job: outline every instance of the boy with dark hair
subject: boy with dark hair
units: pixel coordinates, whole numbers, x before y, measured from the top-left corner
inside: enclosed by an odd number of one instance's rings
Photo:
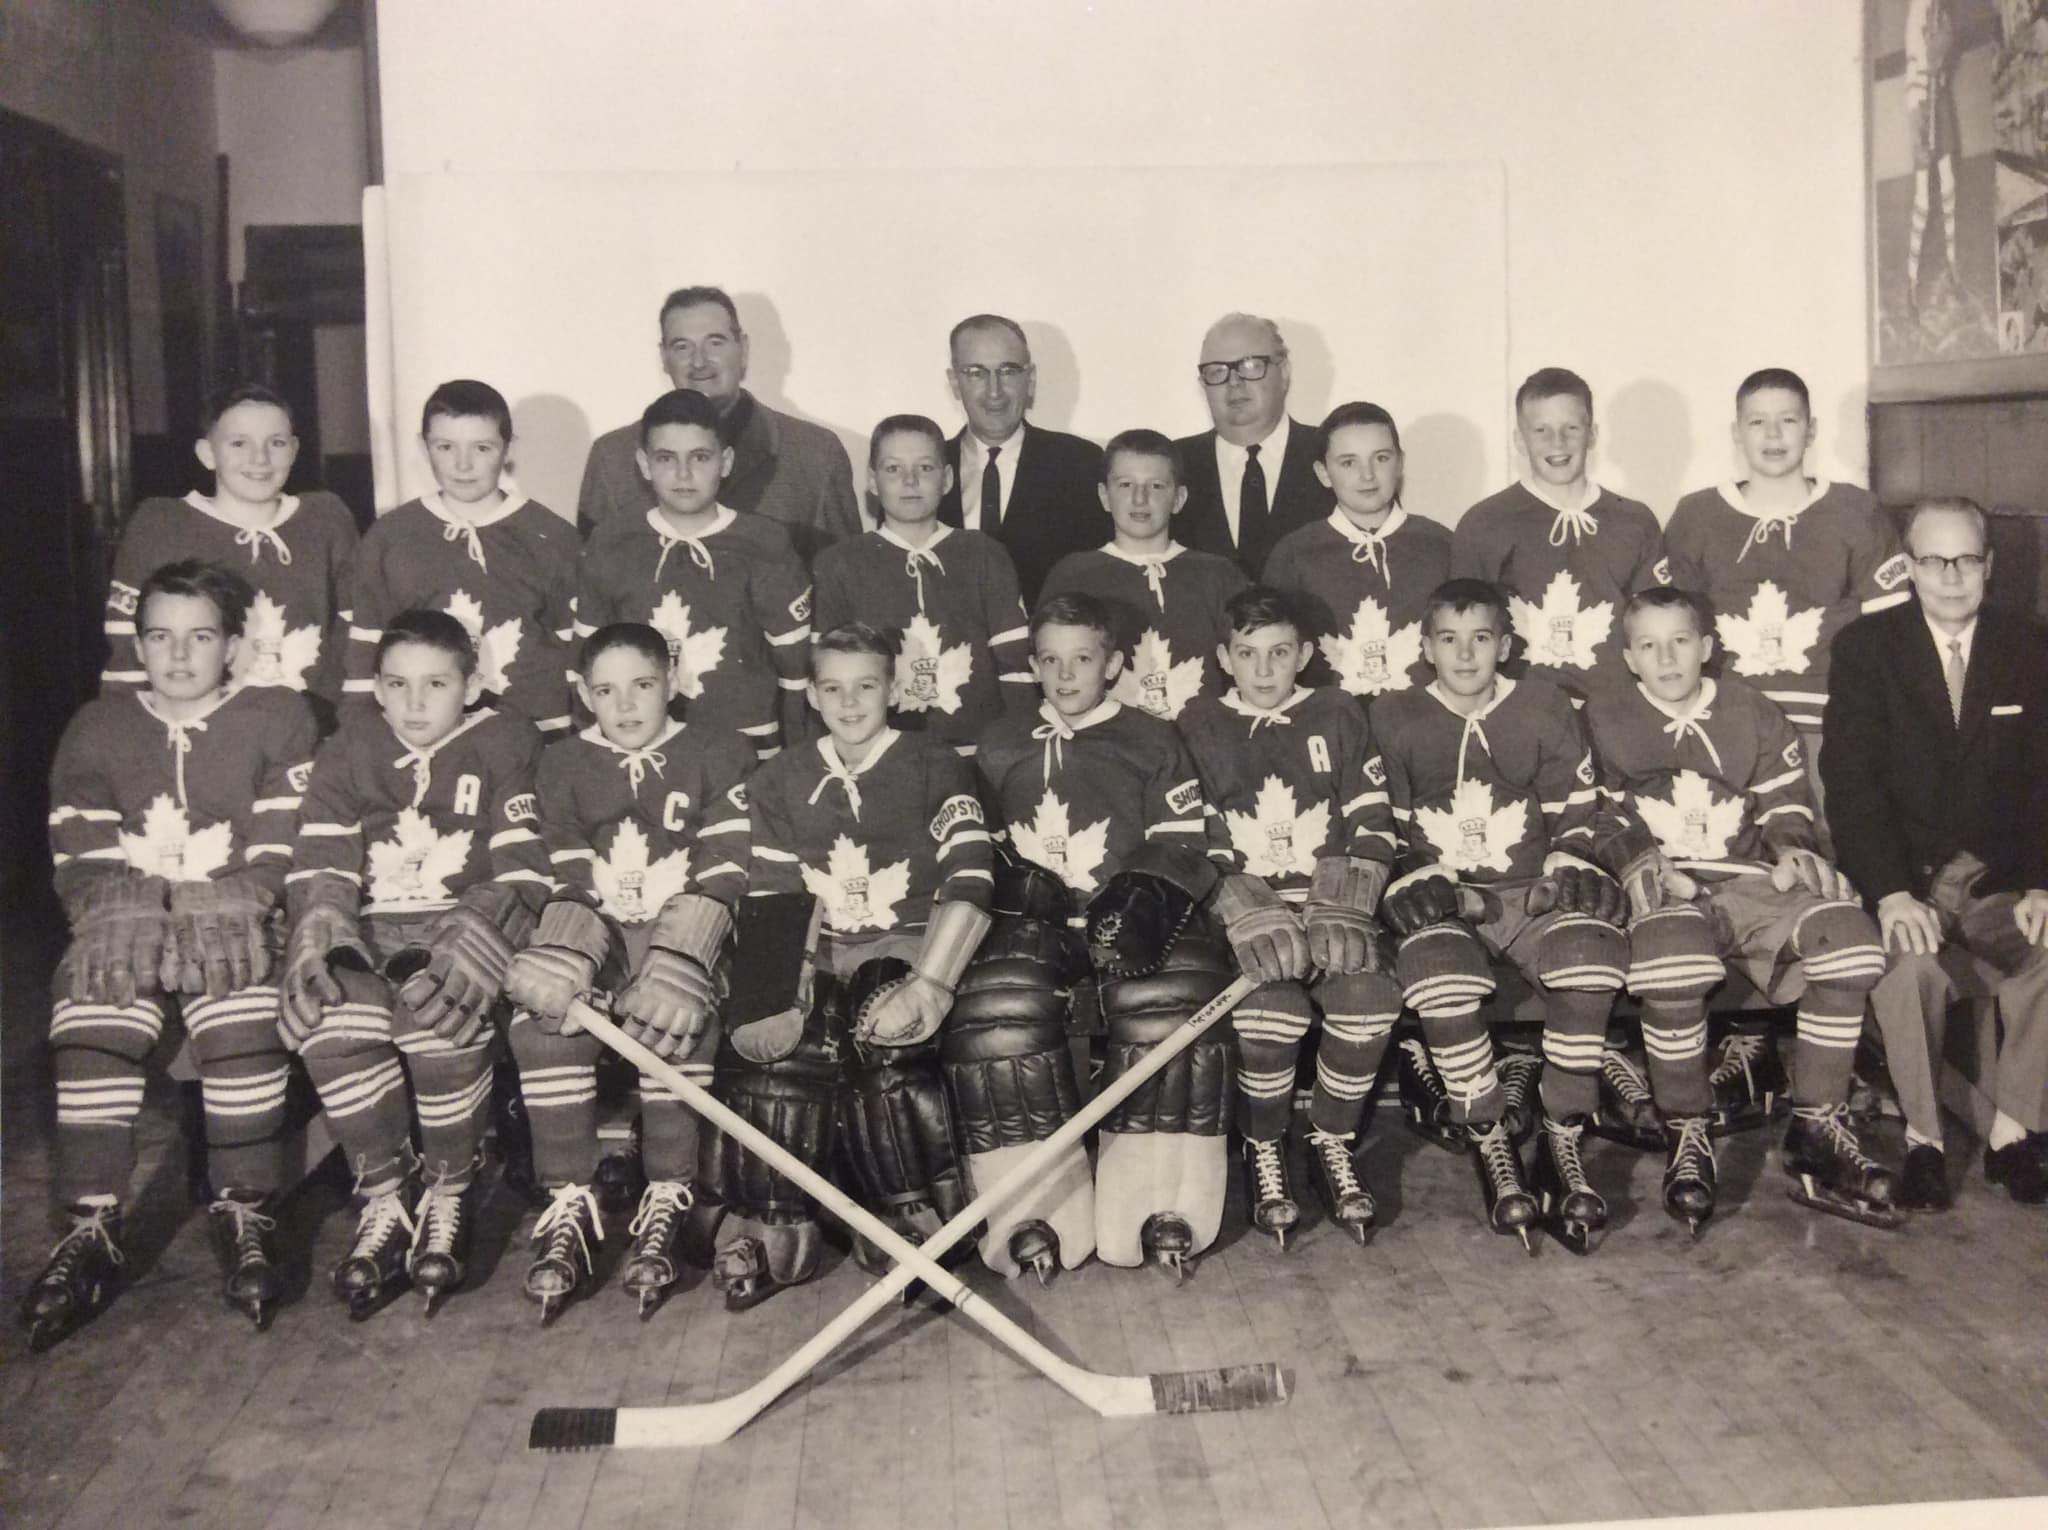
[[[214,493],[144,500],[124,527],[115,555],[103,622],[111,650],[101,678],[103,690],[137,690],[147,687],[145,670],[127,665],[144,578],[156,568],[178,559],[197,559],[239,571],[257,592],[246,614],[230,680],[236,686],[280,686],[309,695],[324,726],[330,726],[342,690],[342,651],[352,608],[351,581],[358,536],[354,517],[339,498],[321,489],[294,496],[284,491],[298,448],[290,404],[266,387],[243,383],[211,400],[194,454],[215,477]]]
[[[1505,595],[1487,582],[1453,579],[1434,592],[1425,621],[1427,652],[1438,678],[1425,688],[1394,692],[1375,701],[1371,718],[1384,755],[1394,820],[1401,835],[1400,874],[1381,900],[1384,916],[1401,940],[1395,968],[1449,1097],[1449,1116],[1470,1145],[1494,1230],[1523,1237],[1540,1217],[1573,1252],[1586,1253],[1606,1222],[1606,1204],[1585,1179],[1582,1141],[1598,1102],[1597,1079],[1607,1020],[1625,973],[1621,888],[1592,862],[1595,806],[1594,762],[1577,714],[1563,690],[1538,674],[1512,679],[1496,672],[1513,645]],[[1495,987],[1490,964],[1511,960],[1545,1000],[1540,1134],[1535,1169],[1536,1200],[1525,1190],[1489,1037],[1477,1011]]]
[[[1631,908],[1628,988],[1640,999],[1653,1094],[1668,1120],[1665,1208],[1698,1232],[1713,1212],[1717,1175],[1707,1127],[1713,1094],[1705,1060],[1707,998],[1732,958],[1772,1003],[1798,1003],[1793,1120],[1784,1143],[1785,1168],[1798,1182],[1794,1200],[1874,1225],[1897,1226],[1890,1175],[1861,1152],[1845,1104],[1867,996],[1887,965],[1877,929],[1847,881],[1816,849],[1815,817],[1801,741],[1784,712],[1734,674],[1704,675],[1714,648],[1697,595],[1673,587],[1639,592],[1624,606],[1625,660],[1638,684],[1594,699],[1585,713],[1602,766],[1597,858],[1623,881]]]
[[[1088,595],[1069,593],[1044,599],[1031,620],[1033,648],[1042,697],[1037,722],[1005,718],[983,735],[976,764],[1014,856],[1058,877],[1087,907],[1108,1043],[1104,1079],[1117,1077],[1228,981],[1230,957],[1204,924],[1185,934],[1231,854],[1215,835],[1196,766],[1172,724],[1116,700],[1110,691],[1124,665],[1108,607]],[[1221,1219],[1233,1088],[1229,1042],[1212,1036],[1197,1043],[1103,1123],[1094,1194],[1095,1249],[1106,1262],[1127,1267],[1153,1261],[1176,1274],[1217,1235]],[[1055,1251],[1040,1236],[1021,1255],[1040,1265],[1047,1256],[1070,1268],[1086,1255],[1061,1237]]]
[[[1175,443],[1158,431],[1135,429],[1121,432],[1105,448],[1097,495],[1113,526],[1112,540],[1099,548],[1066,555],[1047,576],[1043,599],[1076,592],[1104,602],[1117,618],[1123,663],[1110,693],[1119,701],[1171,722],[1195,696],[1220,694],[1226,682],[1212,655],[1227,636],[1221,620],[1222,603],[1248,582],[1234,559],[1186,548],[1173,540],[1171,523],[1188,498]]]
[[[353,717],[319,751],[304,796],[288,892],[292,926],[283,979],[282,1028],[318,1087],[329,1122],[354,1171],[358,1220],[354,1244],[332,1278],[355,1318],[369,1315],[409,1279],[434,1303],[463,1280],[469,1221],[464,1197],[474,1178],[490,1091],[489,1027],[512,957],[533,927],[534,912],[552,887],[533,792],[540,737],[525,720],[474,705],[481,687],[475,649],[462,622],[445,612],[410,611],[386,622],[375,659],[378,714]],[[415,1104],[424,1158],[414,1155],[411,1130]]]
[[[1619,661],[1618,609],[1632,593],[1661,580],[1662,533],[1650,508],[1601,486],[1590,476],[1589,456],[1598,439],[1591,389],[1580,376],[1562,367],[1544,367],[1531,374],[1515,392],[1516,432],[1527,470],[1519,481],[1469,508],[1456,526],[1452,574],[1494,582],[1505,590],[1530,670],[1551,679],[1581,703],[1598,686],[1626,685],[1628,678]]]
[[[567,522],[521,492],[506,473],[506,459],[513,440],[510,408],[501,394],[486,383],[459,378],[437,386],[422,409],[421,438],[437,488],[379,518],[364,537],[357,556],[353,614],[345,663],[345,691],[357,708],[374,709],[374,657],[386,618],[406,609],[442,609],[461,620],[478,649],[483,699],[551,734],[567,730],[570,721],[564,677],[576,586],[577,537]]]
[[[536,1177],[553,1198],[533,1229],[534,1258],[523,1287],[547,1320],[588,1285],[603,1228],[593,1184],[598,1161],[595,1039],[566,1025],[570,1001],[597,989],[619,994],[613,1010],[624,1028],[706,1087],[710,1085],[733,909],[744,894],[748,853],[745,779],[756,765],[752,750],[731,730],[668,717],[673,681],[665,639],[644,623],[616,623],[593,633],[579,653],[579,694],[596,722],[544,751],[537,771],[540,827],[557,885],[529,945],[511,961],[505,992],[517,1008],[508,1032],[533,1133]],[[697,1117],[660,1081],[642,1074],[639,1083],[645,1187],[631,1230],[635,1241],[620,1274],[622,1287],[650,1313],[680,1274],[677,1246],[684,1213],[696,1203]]]
[[[663,633],[670,647],[678,691],[693,720],[738,730],[764,759],[807,732],[802,699],[812,603],[810,579],[783,526],[765,517],[737,512],[719,502],[720,486],[732,467],[733,449],[724,438],[724,418],[703,394],[679,388],[657,398],[643,413],[638,461],[654,502],[644,517],[623,517],[600,526],[583,553],[578,580],[576,634],[585,637],[612,621],[643,621]]]
[[[1001,714],[1029,712],[1035,695],[1027,661],[1027,623],[1009,553],[993,536],[940,524],[938,510],[952,482],[943,433],[937,423],[920,415],[892,415],[879,423],[870,437],[867,484],[882,519],[879,528],[824,550],[815,567],[815,626],[823,632],[858,620],[901,633],[890,700],[891,718],[906,731],[925,732],[968,756],[981,729]]]
[[[81,709],[64,733],[52,770],[50,827],[56,888],[74,935],[54,978],[50,1042],[57,1094],[56,1191],[70,1224],[22,1307],[35,1349],[43,1349],[98,1313],[112,1297],[118,1277],[122,1210],[134,1168],[133,1125],[143,1101],[146,1068],[172,998],[179,1002],[201,1080],[213,1201],[209,1212],[230,1302],[263,1327],[282,1287],[272,1267],[275,1199],[284,1187],[283,1134],[289,1060],[276,1035],[272,919],[289,863],[291,827],[317,735],[305,701],[280,689],[236,687],[228,681],[253,592],[239,575],[196,559],[160,567],[141,581],[132,648],[148,682],[141,692],[111,692]]]
[[[1422,656],[1421,621],[1428,595],[1450,574],[1451,532],[1432,521],[1411,517],[1400,504],[1405,460],[1393,416],[1376,403],[1357,401],[1340,405],[1323,420],[1316,475],[1336,496],[1330,516],[1283,536],[1266,563],[1262,582],[1298,598],[1312,625],[1317,652],[1304,679],[1312,686],[1336,685],[1363,701],[1391,690],[1427,682],[1430,672]]]
[[[1298,681],[1314,647],[1295,601],[1276,590],[1255,586],[1237,593],[1224,609],[1232,633],[1220,658],[1235,684],[1221,699],[1197,698],[1177,724],[1200,770],[1207,799],[1222,816],[1235,862],[1217,897],[1243,970],[1266,979],[1232,1014],[1239,1045],[1238,1081],[1249,1209],[1254,1226],[1284,1242],[1300,1213],[1290,1187],[1285,1137],[1291,1115],[1299,1051],[1312,1023],[1322,1022],[1308,1137],[1312,1178],[1332,1220],[1365,1242],[1374,1226],[1374,1200],[1358,1178],[1354,1143],[1403,999],[1392,975],[1393,953],[1375,919],[1396,844],[1383,765],[1361,705],[1341,688],[1307,689]]]

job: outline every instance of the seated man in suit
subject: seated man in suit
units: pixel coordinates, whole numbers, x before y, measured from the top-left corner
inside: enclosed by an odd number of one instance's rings
[[[807,565],[825,545],[863,532],[848,453],[832,431],[767,407],[743,387],[748,365],[748,343],[731,296],[718,287],[694,286],[677,289],[665,298],[659,314],[661,363],[674,388],[700,391],[718,408],[735,460],[720,490],[720,502],[733,509],[765,515],[782,523]],[[636,523],[655,502],[636,461],[640,431],[638,420],[599,436],[591,445],[578,497],[578,528],[586,536],[618,516]]]
[[[947,525],[985,532],[1001,541],[1010,554],[1026,610],[1036,606],[1046,574],[1063,556],[1095,547],[1101,539],[1096,493],[1102,462],[1102,450],[1084,438],[1031,425],[1024,416],[1035,400],[1036,375],[1025,333],[1014,320],[995,314],[975,314],[959,322],[950,333],[948,381],[967,418],[967,425],[946,444],[947,463],[954,471],[954,484],[940,504],[939,518]]]
[[[1995,1073],[1983,1081],[1997,1108],[1986,1151],[1986,1177],[2025,1204],[2048,1200],[2041,1117],[2048,1062],[2048,783],[2039,766],[2048,737],[2048,633],[2024,616],[1984,604],[1991,560],[1984,512],[1967,499],[1929,499],[1914,507],[1904,534],[1915,601],[1857,619],[1836,636],[1820,763],[1840,865],[1875,908],[1892,961],[1871,1000],[1909,1126],[1900,1204],[1940,1210],[1949,1204],[1936,1089],[1946,1008],[1972,967],[1992,969],[2002,1025]]]
[[[1180,536],[1193,549],[1236,558],[1249,578],[1258,579],[1272,549],[1284,534],[1329,515],[1334,495],[1313,469],[1320,454],[1317,430],[1287,416],[1287,399],[1291,378],[1286,342],[1272,320],[1235,312],[1218,320],[1205,335],[1197,370],[1215,429],[1176,442],[1186,473],[1187,503],[1180,519]]]

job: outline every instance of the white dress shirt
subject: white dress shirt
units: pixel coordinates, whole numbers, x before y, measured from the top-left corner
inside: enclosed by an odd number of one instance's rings
[[[1242,479],[1249,457],[1247,448],[1229,442],[1218,432],[1215,437],[1215,453],[1225,517],[1233,546],[1241,546],[1239,528]],[[1273,432],[1260,443],[1259,461],[1266,479],[1269,516],[1274,509],[1282,464],[1285,458],[1290,429],[1290,419],[1284,412]]]
[[[990,448],[969,428],[963,432],[958,480],[963,528],[993,533],[994,528],[984,527],[981,522],[982,480]],[[998,444],[1000,452],[996,459],[999,487],[999,506],[1002,517],[1007,518],[1025,431],[1022,423],[1010,437]]]

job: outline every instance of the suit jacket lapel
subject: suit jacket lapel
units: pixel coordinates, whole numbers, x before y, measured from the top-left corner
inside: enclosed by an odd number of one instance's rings
[[[1315,429],[1290,418],[1287,450],[1284,455],[1280,478],[1273,496],[1273,507],[1276,517],[1284,514],[1289,518],[1307,519],[1306,514],[1298,514],[1298,507],[1304,503],[1318,486],[1313,474],[1317,442]]]
[[[1901,677],[1916,695],[1928,718],[1954,727],[1942,660],[1916,601],[1899,608],[1893,646]]]
[[[1212,430],[1199,438],[1199,443],[1181,466],[1188,479],[1189,503],[1182,516],[1190,522],[1176,539],[1189,546],[1230,556],[1237,553],[1223,508],[1220,480],[1215,453],[1216,433]]]
[[[946,461],[954,476],[954,484],[942,499],[938,514],[941,523],[956,528],[963,527],[962,486],[959,481],[959,473],[965,427],[962,431],[945,442]]]
[[[1046,495],[1041,483],[1043,465],[1043,452],[1036,449],[1038,431],[1026,420],[1018,437],[1016,473],[1012,483],[1009,501],[1003,516],[1003,530],[1007,534],[1012,516],[1019,508],[1041,504]]]

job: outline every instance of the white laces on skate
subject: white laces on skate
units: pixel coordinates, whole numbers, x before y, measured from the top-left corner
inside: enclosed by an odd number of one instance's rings
[[[1471,1139],[1479,1151],[1483,1165],[1497,1194],[1519,1193],[1521,1188],[1518,1168],[1514,1160],[1514,1148],[1503,1123],[1497,1121]]]
[[[1734,1032],[1724,1042],[1721,1060],[1710,1076],[1710,1084],[1716,1086],[1728,1083],[1740,1075],[1750,1093],[1755,1094],[1755,1083],[1752,1072],[1753,1067],[1763,1054],[1767,1039],[1761,1035],[1745,1032]]]
[[[1585,1179],[1581,1150],[1584,1126],[1560,1122],[1546,1117],[1542,1125],[1557,1165],[1568,1185],[1575,1187]]]
[[[1854,1162],[1860,1172],[1867,1172],[1879,1165],[1862,1150],[1851,1123],[1846,1103],[1817,1107],[1795,1107],[1795,1115],[1818,1124],[1831,1149]]]
[[[261,1240],[261,1234],[274,1231],[277,1224],[276,1218],[261,1212],[256,1206],[225,1196],[212,1202],[208,1209],[210,1215],[224,1215],[231,1219],[233,1226],[232,1240],[235,1246],[237,1266],[242,1267],[255,1262],[268,1262]]]
[[[1678,1134],[1673,1153],[1673,1171],[1688,1177],[1701,1177],[1701,1169],[1715,1163],[1707,1118],[1701,1116],[1675,1118],[1670,1124]]]
[[[1334,509],[1329,518],[1330,526],[1351,544],[1350,559],[1356,564],[1371,566],[1379,572],[1384,583],[1392,586],[1387,544],[1389,539],[1409,518],[1404,508],[1397,504],[1377,529],[1370,530],[1357,526],[1341,508]]]
[[[1148,589],[1157,606],[1163,613],[1166,604],[1164,586],[1168,563],[1182,554],[1186,550],[1178,544],[1169,542],[1165,552],[1145,554],[1135,553],[1116,547],[1113,543],[1104,546],[1103,553],[1140,570],[1146,581]]]
[[[51,1256],[52,1274],[60,1264],[67,1275],[71,1265],[93,1245],[98,1244],[111,1263],[117,1266],[125,1264],[125,1258],[114,1233],[121,1217],[118,1204],[104,1204],[71,1211],[72,1225],[53,1247]]]
[[[589,1239],[594,1237],[601,1243],[604,1236],[599,1205],[592,1190],[585,1185],[569,1184],[555,1188],[551,1203],[536,1221],[533,1237],[537,1241],[558,1235],[565,1246],[568,1235],[572,1231],[585,1270],[593,1264]],[[587,1213],[587,1219],[578,1212]]]
[[[372,1197],[364,1207],[360,1215],[351,1257],[363,1256],[382,1246],[395,1229],[402,1228],[410,1241],[418,1238],[418,1226],[405,1204],[402,1189],[393,1189]]]
[[[1260,1202],[1287,1198],[1282,1145],[1276,1141],[1247,1141],[1246,1146],[1251,1156]]]
[[[1330,1180],[1341,1197],[1364,1193],[1362,1185],[1356,1176],[1349,1135],[1312,1129],[1307,1138],[1310,1149],[1318,1154]]]
[[[460,1236],[463,1209],[461,1191],[447,1189],[438,1183],[424,1190],[419,1203],[411,1253],[414,1258],[426,1253],[452,1256]]]
[[[1603,1052],[1600,1067],[1601,1076],[1627,1104],[1634,1105],[1650,1099],[1651,1093],[1646,1077],[1625,1054],[1611,1049]]]
[[[637,1212],[628,1229],[629,1236],[637,1238],[666,1222],[672,1222],[678,1215],[694,1206],[694,1193],[689,1185],[679,1181],[651,1181],[644,1192]]]

